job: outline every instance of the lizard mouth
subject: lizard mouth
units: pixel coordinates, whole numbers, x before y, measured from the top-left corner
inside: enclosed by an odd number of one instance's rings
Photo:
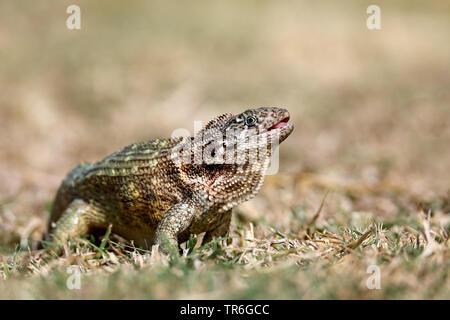
[[[276,129],[282,128],[288,126],[288,122],[290,118],[291,117],[287,116],[269,128],[268,127],[268,131],[270,131]]]

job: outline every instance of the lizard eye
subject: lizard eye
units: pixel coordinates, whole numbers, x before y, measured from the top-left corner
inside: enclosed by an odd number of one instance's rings
[[[248,116],[245,120],[245,124],[248,126],[254,126],[256,124],[257,120],[255,116],[252,115]]]

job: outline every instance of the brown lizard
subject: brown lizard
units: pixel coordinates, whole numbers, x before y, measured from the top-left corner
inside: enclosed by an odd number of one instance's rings
[[[134,241],[138,246],[147,247],[157,243],[162,252],[169,253],[193,234],[205,233],[203,243],[228,234],[231,220],[231,208],[254,197],[261,187],[270,161],[272,147],[286,139],[294,128],[289,122],[289,112],[284,109],[271,107],[269,108],[249,109],[238,115],[225,114],[212,120],[200,131],[192,137],[160,139],[130,145],[116,152],[97,163],[83,163],[74,168],[63,181],[57,193],[51,212],[46,238],[60,243],[74,237],[112,226],[112,232]]]

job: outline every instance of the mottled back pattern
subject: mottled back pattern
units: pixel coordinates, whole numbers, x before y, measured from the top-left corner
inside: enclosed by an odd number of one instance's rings
[[[171,247],[188,239],[189,235],[205,232],[204,242],[228,233],[232,207],[255,196],[261,187],[270,161],[272,145],[282,142],[292,131],[287,110],[278,108],[260,108],[245,111],[237,115],[226,114],[213,119],[195,136],[188,138],[161,139],[129,145],[95,164],[83,163],[69,173],[59,189],[53,206],[48,229],[48,237],[60,241],[112,225],[112,230],[145,248],[157,242],[164,252],[169,252]]]

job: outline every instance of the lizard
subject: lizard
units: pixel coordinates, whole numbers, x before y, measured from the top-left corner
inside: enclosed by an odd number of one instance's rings
[[[156,244],[161,252],[170,253],[182,243],[188,240],[190,235],[204,233],[203,245],[216,238],[228,236],[233,207],[254,197],[260,189],[270,162],[273,146],[285,140],[293,130],[289,113],[286,109],[275,107],[249,109],[237,115],[226,113],[210,121],[197,133],[189,137],[174,137],[131,144],[96,163],[81,163],[69,172],[57,191],[50,214],[45,239],[59,244],[74,238],[111,227],[111,231],[129,240],[133,240],[136,245],[149,248]]]

